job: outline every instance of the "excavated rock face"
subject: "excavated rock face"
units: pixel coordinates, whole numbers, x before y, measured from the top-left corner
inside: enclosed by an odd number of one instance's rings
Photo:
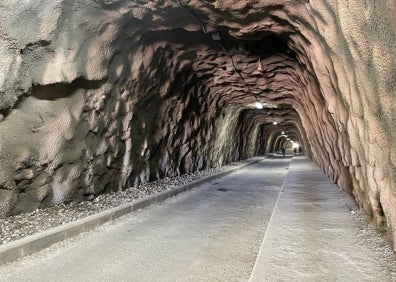
[[[291,145],[288,138],[302,145],[304,152],[314,159],[327,175],[341,187],[353,194],[357,201],[376,221],[379,227],[387,226],[395,235],[396,221],[395,166],[396,162],[395,129],[396,39],[395,2],[390,0],[368,1],[305,0],[243,1],[224,0],[144,1],[91,0],[79,1],[27,1],[5,0],[0,7],[0,109],[0,215],[4,216],[74,200],[92,199],[96,195],[167,176],[177,175],[220,165],[260,154],[272,152]],[[266,103],[263,109],[254,109],[252,102]]]

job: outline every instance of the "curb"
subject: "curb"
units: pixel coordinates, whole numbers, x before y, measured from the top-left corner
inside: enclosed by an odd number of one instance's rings
[[[120,217],[146,207],[150,205],[164,201],[179,194],[190,190],[198,186],[231,173],[235,171],[263,160],[268,157],[256,157],[228,170],[200,179],[191,182],[150,196],[146,198],[141,199],[122,205],[118,206],[78,220],[58,226],[42,232],[34,234],[24,238],[9,242],[0,246],[0,265],[11,262],[40,251],[54,244],[84,232],[92,230],[108,222],[114,221]]]

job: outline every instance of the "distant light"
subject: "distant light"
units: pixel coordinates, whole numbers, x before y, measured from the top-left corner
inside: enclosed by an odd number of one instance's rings
[[[264,103],[260,102],[257,100],[254,102],[252,102],[246,105],[246,106],[257,109],[262,109],[266,108],[270,109],[272,108],[276,108],[278,107],[274,105],[269,103]],[[271,113],[267,113],[268,115]]]
[[[261,63],[261,59],[259,56],[257,71],[262,72],[263,71]]]
[[[280,122],[277,121],[273,121],[273,125],[276,125]]]
[[[263,105],[263,107],[268,108],[279,108],[277,106],[269,103],[262,103]]]
[[[263,103],[262,103],[258,101],[257,101],[253,103],[253,106],[257,109],[263,109]]]
[[[283,135],[286,133],[283,131],[280,133]]]

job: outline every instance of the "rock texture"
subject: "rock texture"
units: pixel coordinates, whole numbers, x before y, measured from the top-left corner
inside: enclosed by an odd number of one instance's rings
[[[302,145],[303,149],[339,186],[353,194],[360,206],[373,217],[378,226],[396,234],[396,167],[395,128],[396,43],[395,2],[390,0],[368,1],[305,0],[243,1],[220,0],[148,1],[87,0],[81,1],[28,1],[4,0],[0,6],[0,119],[0,215],[5,216],[71,201],[89,200],[102,193],[114,191],[167,176],[175,176],[278,150],[291,144],[282,133]],[[254,109],[251,104],[258,100],[269,105],[263,109]]]

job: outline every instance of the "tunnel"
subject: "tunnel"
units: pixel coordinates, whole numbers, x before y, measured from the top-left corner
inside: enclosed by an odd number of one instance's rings
[[[91,200],[99,195],[122,190],[158,179],[186,174],[261,155],[269,155],[296,148],[313,160],[332,181],[349,193],[379,228],[395,238],[396,218],[396,150],[395,145],[396,25],[395,16],[396,2],[392,0],[369,1],[307,0],[240,1],[222,0],[128,1],[114,0],[68,1],[18,1],[10,0],[0,5],[0,179],[0,217],[5,217],[65,203]]]

